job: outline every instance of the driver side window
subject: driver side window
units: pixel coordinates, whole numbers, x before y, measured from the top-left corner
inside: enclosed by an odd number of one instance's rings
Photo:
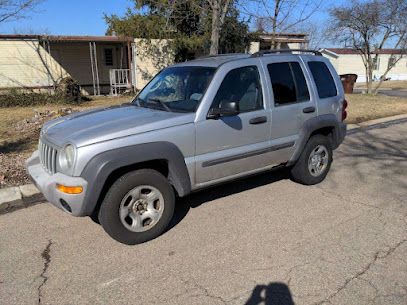
[[[263,109],[263,99],[259,73],[256,66],[249,66],[230,70],[225,77],[213,101],[211,108],[221,108],[223,103],[234,102],[238,103],[240,112],[248,112]]]

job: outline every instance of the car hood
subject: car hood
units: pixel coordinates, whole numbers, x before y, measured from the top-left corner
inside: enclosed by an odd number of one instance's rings
[[[190,113],[177,113],[139,107],[127,104],[118,106],[97,109],[76,113],[50,121],[43,126],[41,136],[46,137],[49,141],[61,147],[67,143],[73,143],[78,147],[84,146],[117,138],[185,124],[193,122],[194,116]]]

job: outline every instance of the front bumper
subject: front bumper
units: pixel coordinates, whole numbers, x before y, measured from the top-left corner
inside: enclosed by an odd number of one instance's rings
[[[33,182],[42,193],[47,200],[55,206],[74,216],[84,216],[85,207],[85,203],[84,201],[86,192],[88,188],[88,183],[82,177],[73,177],[58,173],[51,175],[45,171],[39,160],[39,154],[36,150],[26,162],[27,171]],[[67,186],[83,186],[83,191],[79,194],[68,194],[60,192],[56,187],[56,183]]]

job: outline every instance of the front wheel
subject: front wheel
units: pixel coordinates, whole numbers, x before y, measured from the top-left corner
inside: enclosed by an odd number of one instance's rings
[[[310,138],[304,148],[298,160],[291,170],[292,179],[297,182],[306,185],[313,185],[323,181],[328,173],[332,162],[332,147],[330,139],[328,137],[321,135],[315,135]]]
[[[142,169],[125,174],[112,185],[105,197],[99,211],[99,220],[103,228],[111,237],[120,242],[125,244],[132,245],[148,241],[157,237],[163,233],[170,222],[174,212],[175,202],[175,197],[173,189],[166,178],[157,171],[149,169]]]

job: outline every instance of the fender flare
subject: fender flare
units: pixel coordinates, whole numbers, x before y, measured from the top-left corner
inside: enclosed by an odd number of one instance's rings
[[[81,173],[81,177],[88,181],[88,189],[85,198],[82,215],[91,215],[97,205],[100,196],[106,181],[111,173],[118,169],[128,166],[134,165],[138,163],[156,160],[166,160],[168,163],[168,179],[181,197],[185,196],[191,192],[191,184],[189,175],[183,154],[175,144],[163,141],[159,142],[146,143],[123,147],[103,152],[95,156],[90,160]]]
[[[333,149],[335,149],[340,145],[344,138],[346,133],[346,124],[338,121],[336,115],[332,114],[326,114],[311,118],[304,122],[299,134],[299,140],[296,146],[296,150],[287,164],[288,166],[292,165],[297,161],[299,157],[310,137],[313,132],[319,129],[327,127],[333,127],[332,137],[332,141]]]

